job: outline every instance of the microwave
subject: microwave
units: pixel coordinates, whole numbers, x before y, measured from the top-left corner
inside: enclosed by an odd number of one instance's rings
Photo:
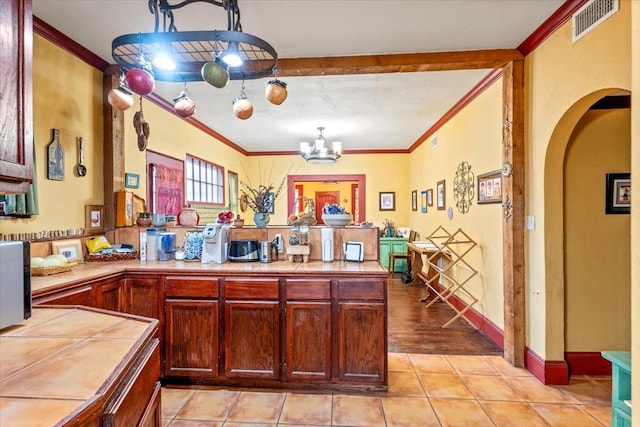
[[[31,317],[32,306],[31,289],[30,252],[30,241],[0,241],[0,329],[13,325]]]

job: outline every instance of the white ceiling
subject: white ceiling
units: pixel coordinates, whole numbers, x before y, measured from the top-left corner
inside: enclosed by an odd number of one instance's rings
[[[232,112],[232,100],[240,94],[241,81],[232,81],[223,89],[217,89],[203,82],[188,83],[188,94],[197,104],[195,118],[249,152],[266,151],[298,151],[298,141],[315,139],[318,126],[324,126],[326,140],[341,140],[345,150],[382,149],[407,149],[491,70],[473,70],[280,78],[288,84],[288,98],[281,106],[272,105],[264,97],[265,86],[269,78],[245,81],[245,93],[254,106],[254,115],[246,121],[236,119]],[[449,51],[516,48],[563,4],[560,0],[239,0],[243,31],[261,38],[273,45],[281,58],[352,56],[376,54],[444,52]],[[115,63],[111,57],[111,40],[122,34],[153,31],[154,20],[146,0],[33,0],[33,11],[36,16],[110,63]],[[195,3],[174,11],[176,27],[181,31],[226,29],[226,14],[222,8],[202,3]],[[183,88],[181,83],[157,82],[155,93],[170,102]],[[155,134],[162,123],[150,123]]]

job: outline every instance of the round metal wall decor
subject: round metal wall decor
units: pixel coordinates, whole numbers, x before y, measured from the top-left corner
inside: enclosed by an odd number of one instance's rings
[[[460,213],[464,214],[468,212],[472,203],[474,197],[475,181],[475,175],[471,170],[471,166],[468,162],[463,161],[458,166],[454,180],[454,199],[456,203],[456,206]]]

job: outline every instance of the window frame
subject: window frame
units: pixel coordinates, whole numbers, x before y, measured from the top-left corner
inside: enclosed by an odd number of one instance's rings
[[[185,155],[184,181],[185,193],[185,202],[188,204],[193,204],[220,207],[226,206],[226,196],[225,192],[227,187],[226,183],[225,168],[220,165],[194,155],[187,153]],[[203,181],[199,179],[196,181],[195,177],[190,177],[188,173],[190,166],[193,166],[197,161],[200,170],[203,164],[209,166],[213,169],[212,177],[217,176],[221,182],[219,184],[212,180],[211,182]],[[190,197],[195,199],[195,186],[190,189],[190,184],[195,182],[203,183],[213,186],[212,191],[212,196],[221,196],[221,201],[212,201],[190,200]]]

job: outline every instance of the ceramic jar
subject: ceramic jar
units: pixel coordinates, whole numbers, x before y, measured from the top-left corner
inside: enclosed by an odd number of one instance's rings
[[[198,224],[200,218],[196,210],[196,209],[190,207],[190,205],[186,205],[182,210],[178,216],[178,220],[180,225],[185,226],[190,226],[192,227]]]
[[[139,226],[143,227],[147,227],[151,225],[152,221],[151,213],[149,212],[140,212],[136,220],[136,224]]]

